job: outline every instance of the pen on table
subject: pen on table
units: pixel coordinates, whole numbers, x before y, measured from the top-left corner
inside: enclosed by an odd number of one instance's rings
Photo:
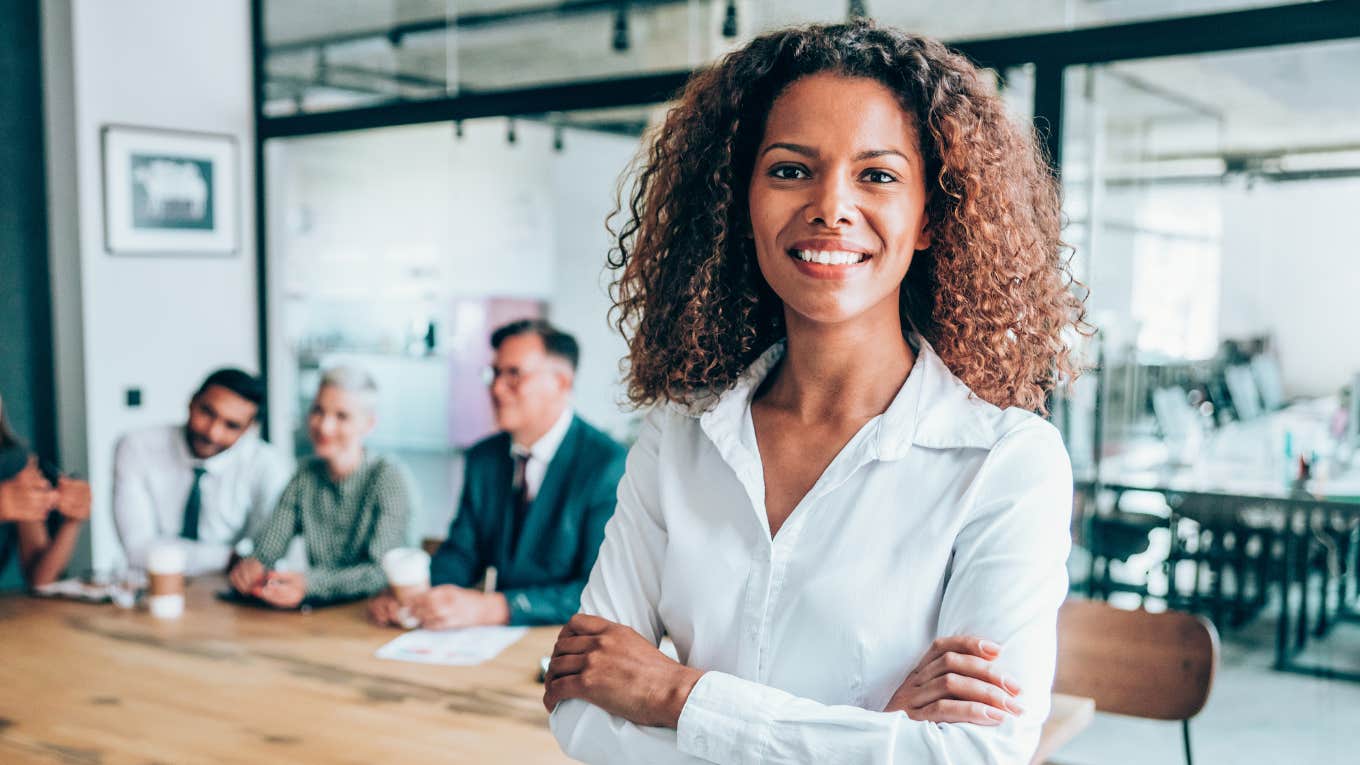
[[[484,594],[488,594],[496,592],[497,576],[497,569],[493,566],[487,566],[483,581],[483,590]]]

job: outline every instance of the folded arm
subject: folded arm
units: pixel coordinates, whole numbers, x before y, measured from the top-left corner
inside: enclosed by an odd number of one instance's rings
[[[1065,593],[1071,493],[1070,467],[1057,433],[1047,428],[1028,428],[996,445],[968,494],[968,520],[956,539],[953,562],[940,613],[939,635],[984,635],[1002,644],[999,668],[1029,692],[1018,699],[1025,711],[994,726],[937,723],[912,719],[904,712],[883,712],[823,704],[720,672],[706,672],[690,690],[674,730],[637,725],[577,698],[561,702],[552,714],[553,731],[569,755],[591,762],[684,761],[795,763],[822,761],[1024,763],[1033,751],[1048,708],[1056,642],[1056,613]],[[665,530],[657,513],[646,505],[648,479],[654,480],[655,433],[643,432],[620,490],[619,508],[583,601],[583,610],[629,626],[654,644],[660,627],[656,618],[657,569],[665,543]]]

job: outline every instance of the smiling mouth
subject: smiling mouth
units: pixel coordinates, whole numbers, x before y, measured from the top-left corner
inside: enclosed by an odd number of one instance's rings
[[[866,261],[871,257],[867,253],[832,250],[806,250],[792,249],[787,252],[791,257],[804,262],[835,266],[848,266]]]

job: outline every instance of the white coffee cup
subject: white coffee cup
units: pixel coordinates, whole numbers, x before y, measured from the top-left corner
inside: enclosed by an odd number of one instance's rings
[[[179,541],[172,539],[162,539],[152,543],[147,556],[147,568],[149,583],[148,607],[154,617],[162,619],[176,619],[182,615],[185,607],[185,571],[187,564],[187,550]]]
[[[419,622],[410,615],[409,606],[414,599],[430,589],[430,556],[425,551],[415,548],[397,548],[387,552],[382,559],[382,566],[390,588],[401,606],[398,616],[402,626],[409,629],[419,626]]]

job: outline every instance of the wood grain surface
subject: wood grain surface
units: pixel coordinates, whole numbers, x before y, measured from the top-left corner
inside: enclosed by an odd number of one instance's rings
[[[364,622],[362,603],[294,614],[218,602],[212,593],[226,586],[219,580],[193,582],[185,615],[179,621],[159,622],[144,611],[123,611],[111,606],[17,597],[0,598],[0,762],[105,765],[116,763],[401,763],[405,762],[568,763],[550,734],[536,676],[539,658],[550,651],[558,628],[536,628],[494,660],[473,668],[432,666],[376,659],[373,651],[399,634]]]

